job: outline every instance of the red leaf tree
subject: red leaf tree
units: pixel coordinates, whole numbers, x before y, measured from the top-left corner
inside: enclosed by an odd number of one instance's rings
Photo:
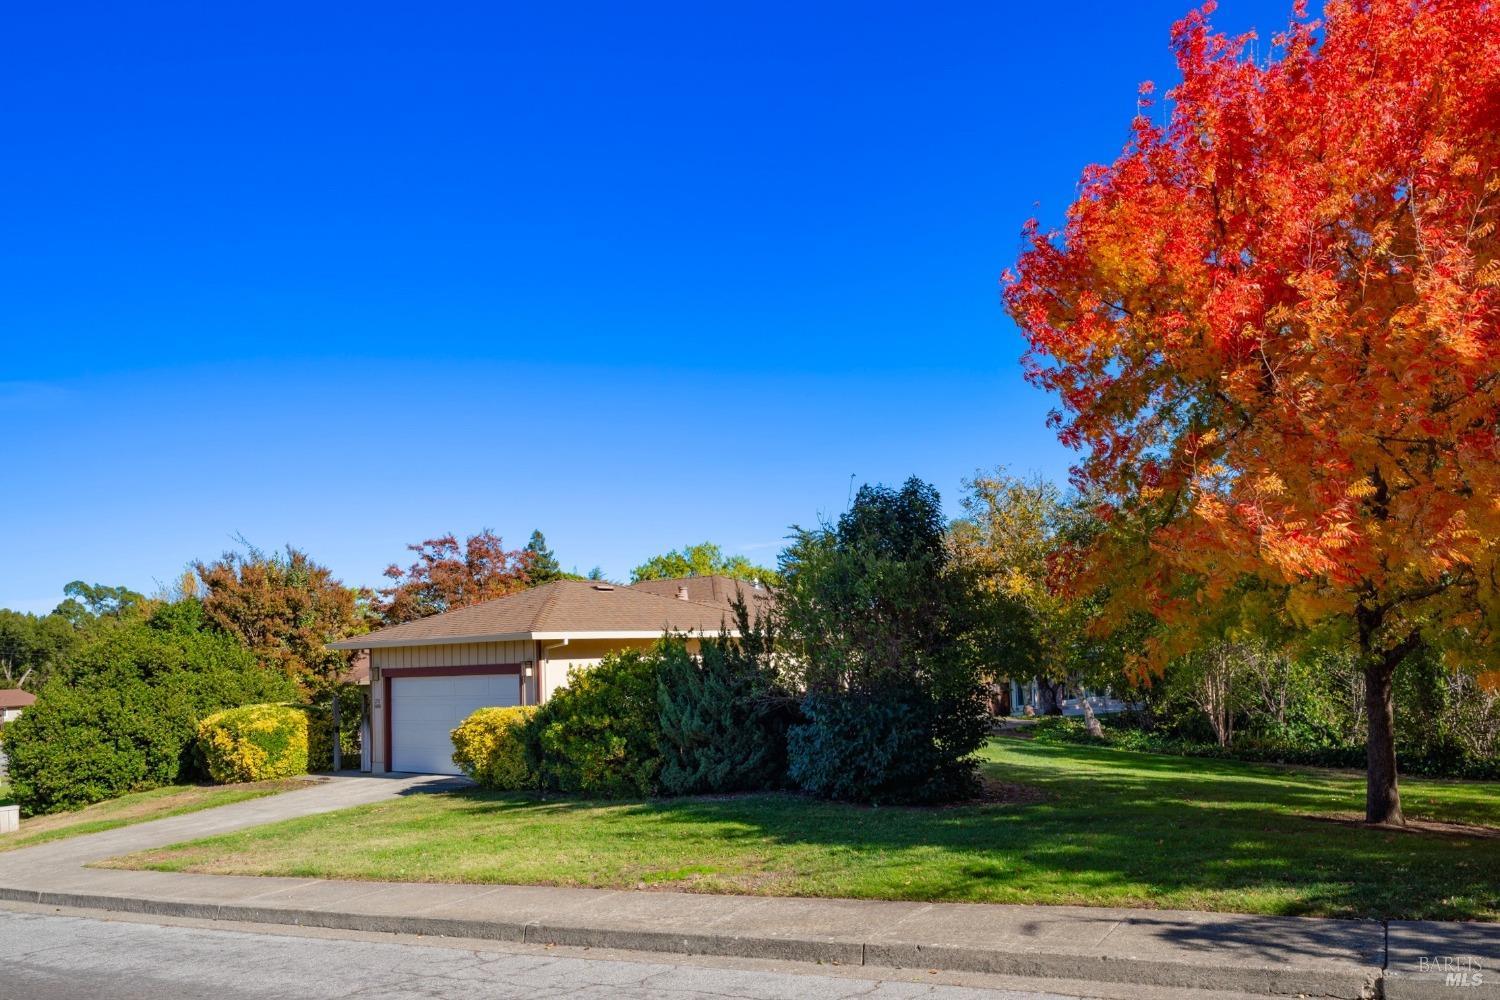
[[[1060,439],[1085,453],[1073,471],[1077,485],[1101,497],[1114,527],[1072,567],[1081,586],[1110,582],[1114,613],[1148,608],[1168,625],[1168,639],[1147,652],[1157,663],[1184,646],[1203,609],[1248,577],[1285,589],[1294,615],[1335,623],[1364,670],[1369,730],[1367,820],[1400,823],[1391,687],[1396,665],[1421,642],[1437,643],[1472,665],[1493,657],[1500,486],[1496,424],[1500,411],[1500,6],[1488,0],[1329,0],[1321,38],[1301,7],[1266,61],[1246,59],[1247,37],[1230,39],[1208,28],[1211,5],[1177,23],[1172,37],[1182,77],[1166,125],[1138,115],[1128,147],[1111,167],[1089,167],[1062,231],[1046,233],[1029,223],[1026,249],[1005,282],[1007,308],[1028,339],[1028,376],[1058,395]]]
[[[501,537],[487,529],[460,542],[452,533],[406,547],[418,557],[405,571],[393,563],[383,574],[393,581],[392,587],[381,589],[377,609],[387,624],[394,624],[500,597],[527,587],[530,583],[529,570],[535,554],[522,550],[505,548]]]

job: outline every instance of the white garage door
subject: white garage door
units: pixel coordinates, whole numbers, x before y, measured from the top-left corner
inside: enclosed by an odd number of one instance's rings
[[[519,677],[514,674],[442,677],[393,677],[391,695],[392,771],[450,774],[460,773],[451,758],[453,750],[450,734],[472,711],[482,707],[520,705]]]

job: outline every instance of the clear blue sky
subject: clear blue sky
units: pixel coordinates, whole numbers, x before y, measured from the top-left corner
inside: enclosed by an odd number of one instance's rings
[[[0,606],[47,611],[71,578],[150,589],[243,536],[264,547],[298,544],[352,583],[372,584],[411,540],[490,527],[518,545],[541,527],[565,565],[621,576],[646,556],[704,538],[770,563],[787,528],[843,509],[851,480],[896,482],[913,473],[934,482],[954,510],[961,477],[997,463],[1062,479],[1070,459],[1043,424],[1049,402],[1019,377],[1020,340],[1000,308],[997,284],[1028,214],[1056,222],[1084,165],[1119,152],[1140,80],[1172,81],[1167,31],[1184,0],[1097,4],[255,4],[147,3],[32,5],[12,10],[0,48],[3,213],[0,217],[0,427],[6,480],[0,495]],[[1231,30],[1282,25],[1287,3],[1226,0],[1215,21]]]

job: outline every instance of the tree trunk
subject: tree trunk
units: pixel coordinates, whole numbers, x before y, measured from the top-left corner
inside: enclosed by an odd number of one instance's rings
[[[1039,676],[1036,680],[1043,714],[1051,716],[1059,716],[1063,715],[1061,692],[1062,681],[1055,682]]]
[[[1392,682],[1398,656],[1378,653],[1365,661],[1365,706],[1368,725],[1367,750],[1367,789],[1366,822],[1403,825],[1404,819],[1401,810],[1394,739],[1394,720]]]
[[[1088,697],[1080,695],[1080,702],[1086,722],[1086,727],[1089,735],[1094,738],[1103,738],[1102,727],[1094,713]]]

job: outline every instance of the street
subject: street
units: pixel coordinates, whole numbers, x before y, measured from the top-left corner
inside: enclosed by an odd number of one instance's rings
[[[862,1000],[1068,1000],[1060,995],[875,978],[848,973],[737,968],[725,963],[695,964],[686,959],[646,961],[550,954],[536,948],[490,946],[483,949],[410,943],[411,939],[371,940],[275,934],[0,910],[0,1000],[311,1000],[358,997],[362,1000],[467,1000],[471,998],[629,998],[633,1000],[836,1000],[858,997]]]

